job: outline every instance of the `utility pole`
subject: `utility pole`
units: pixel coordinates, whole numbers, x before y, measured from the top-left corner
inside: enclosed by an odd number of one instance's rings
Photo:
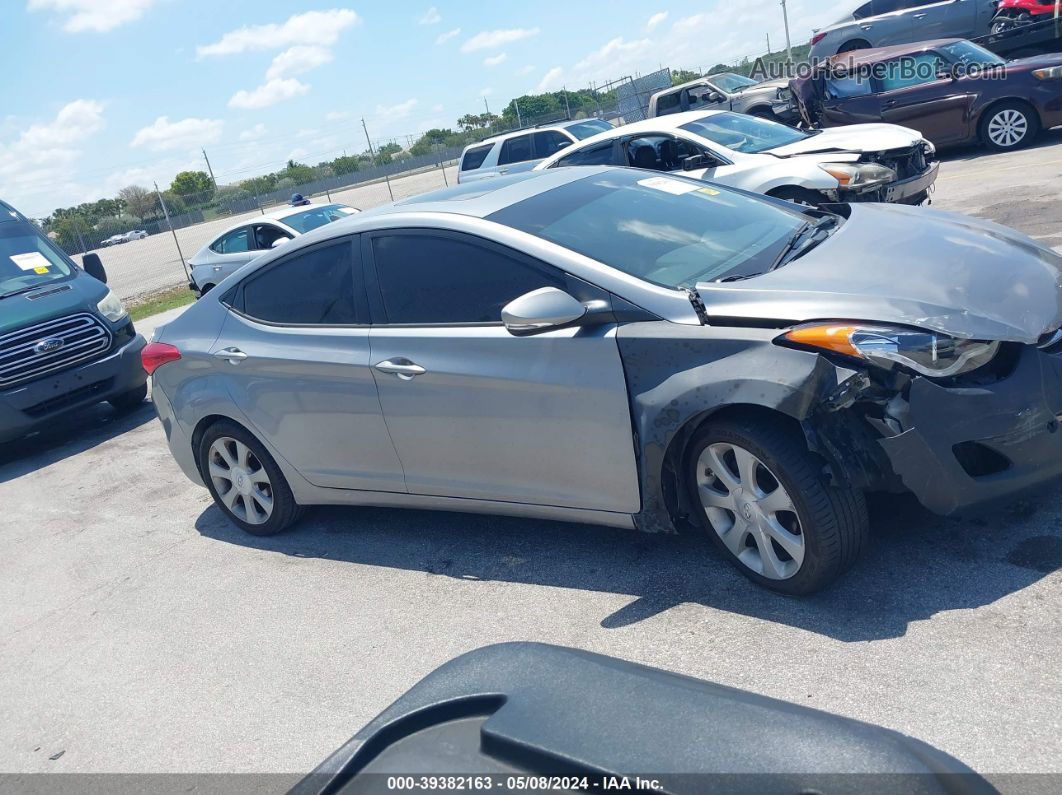
[[[786,0],[781,0],[781,4],[783,12],[783,16],[786,38],[787,57],[790,65],[793,61],[788,17],[787,13]]]
[[[771,53],[770,35],[769,32],[766,34],[767,48],[767,54],[770,55]]]
[[[566,86],[562,86],[562,91],[564,95],[565,106],[566,108],[566,117],[569,121],[571,118],[571,114],[568,97],[568,93],[566,89]]]
[[[515,109],[517,117],[518,123],[518,128],[523,128],[522,122],[521,115],[518,102],[514,98],[513,102]]]
[[[483,97],[486,112],[489,117],[490,113],[488,101],[486,96]]]
[[[186,278],[189,278],[188,270],[180,246],[179,242],[174,229],[162,194],[156,182],[154,184],[165,219],[173,237]]]
[[[204,147],[202,151],[210,176],[215,188],[215,192],[219,189],[208,157]]]
[[[362,118],[363,129],[365,133],[370,152],[374,165],[377,165],[375,151],[368,132],[366,123],[364,118]],[[393,192],[390,183],[388,174],[385,171],[384,176],[392,203],[394,200]]]

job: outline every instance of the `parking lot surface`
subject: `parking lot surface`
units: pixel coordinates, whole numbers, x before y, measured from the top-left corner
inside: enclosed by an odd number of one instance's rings
[[[788,599],[755,587],[727,566],[703,538],[651,536],[587,526],[473,515],[375,509],[318,509],[292,533],[264,540],[239,533],[177,469],[149,405],[120,417],[104,406],[25,441],[0,447],[0,704],[0,772],[305,772],[435,666],[465,651],[499,641],[536,640],[585,648],[883,725],[928,741],[1003,783],[1007,773],[1062,773],[1062,572],[1062,499],[1056,491],[965,521],[938,519],[908,500],[873,501],[873,546],[839,586],[814,598]],[[1062,248],[1062,134],[1054,133],[1035,149],[998,156],[971,150],[946,155],[934,207],[990,217]]]

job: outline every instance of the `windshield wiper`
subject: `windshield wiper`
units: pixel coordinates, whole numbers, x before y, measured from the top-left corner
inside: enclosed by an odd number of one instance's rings
[[[0,294],[0,300],[22,294],[36,289],[43,285],[33,285]]]
[[[772,271],[784,266],[794,259],[806,253],[824,240],[829,236],[829,227],[836,226],[839,222],[839,217],[832,215],[827,215],[815,221],[808,221],[795,231],[768,270]],[[825,232],[825,236],[819,239],[814,238],[818,232]],[[808,243],[802,246],[803,241],[808,238],[810,232],[810,239]]]
[[[750,279],[759,276],[763,275],[763,272],[755,272],[757,273],[733,275],[713,280],[717,283],[724,283],[733,282]]]

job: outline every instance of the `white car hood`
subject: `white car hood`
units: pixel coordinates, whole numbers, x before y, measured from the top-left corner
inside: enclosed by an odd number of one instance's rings
[[[921,133],[912,129],[890,124],[879,123],[852,125],[826,129],[801,141],[788,145],[769,150],[769,154],[785,157],[823,152],[852,152],[856,153],[875,152],[911,147],[923,139]]]

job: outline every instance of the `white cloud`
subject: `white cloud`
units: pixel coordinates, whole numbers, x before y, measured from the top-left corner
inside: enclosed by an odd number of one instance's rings
[[[462,52],[467,53],[485,49],[495,49],[509,43],[532,37],[541,32],[539,27],[527,29],[507,29],[481,32],[464,42],[461,48]]]
[[[244,141],[254,141],[263,137],[268,132],[266,127],[263,123],[259,123],[254,126],[241,132],[239,136],[239,140]]]
[[[441,45],[461,34],[462,30],[461,28],[456,28],[437,36],[435,43],[437,45]]]
[[[557,89],[561,87],[561,79],[563,75],[563,69],[560,67],[553,67],[546,73],[536,88],[536,93],[542,93],[548,91]]]
[[[65,31],[74,33],[87,31],[106,32],[132,21],[139,19],[153,4],[156,0],[29,0],[28,11],[50,10],[68,15],[63,25]]]
[[[433,6],[418,19],[418,24],[423,25],[435,25],[443,20],[436,7]]]
[[[331,122],[344,120],[352,117],[353,113],[346,111],[334,111],[326,113],[325,120]]]
[[[437,104],[432,107],[432,111],[435,113],[441,113],[444,109],[444,105],[440,103],[438,104]]]
[[[105,126],[102,103],[92,100],[80,99],[69,103],[60,109],[52,121],[34,123],[17,134],[13,142],[0,141],[0,182],[4,187],[5,198],[27,213],[39,208],[44,216],[53,206],[75,204],[71,197],[82,188],[73,183],[70,174],[82,155],[81,145]],[[27,197],[35,197],[27,202]]]
[[[488,87],[480,90],[480,97],[487,97],[492,96],[494,92],[493,88]]]
[[[610,79],[644,69],[651,70],[658,68],[652,61],[661,51],[671,53],[668,49],[660,50],[650,38],[627,42],[621,37],[616,37],[597,50],[577,62],[573,70],[573,81],[580,84],[592,80]]]
[[[264,84],[250,91],[244,90],[237,91],[229,100],[228,107],[242,109],[261,109],[293,98],[306,93],[310,87],[294,78],[286,78],[269,80]]]
[[[332,61],[332,53],[328,48],[319,46],[297,45],[281,52],[274,58],[266,73],[266,80],[268,81],[304,73]]]
[[[483,65],[487,67],[493,67],[499,65],[508,59],[508,54],[503,52],[497,55],[484,58]]]
[[[218,142],[225,122],[220,120],[189,118],[174,122],[170,122],[167,116],[160,116],[150,125],[139,130],[131,141],[133,147],[146,147],[154,151],[159,151],[197,147]]]
[[[517,76],[525,76],[529,74],[534,71],[536,67],[532,65],[526,65],[520,69],[516,72]]]
[[[409,116],[418,103],[418,99],[412,98],[392,106],[377,105],[374,116],[388,121],[404,119]]]
[[[667,19],[669,15],[669,11],[662,11],[651,16],[647,21],[646,28],[649,32],[653,30]]]
[[[297,45],[329,46],[335,43],[343,30],[358,23],[361,18],[351,9],[334,9],[326,11],[311,11],[291,16],[286,22],[243,27],[225,34],[217,42],[197,47],[197,57],[233,55],[249,51],[275,49]]]

